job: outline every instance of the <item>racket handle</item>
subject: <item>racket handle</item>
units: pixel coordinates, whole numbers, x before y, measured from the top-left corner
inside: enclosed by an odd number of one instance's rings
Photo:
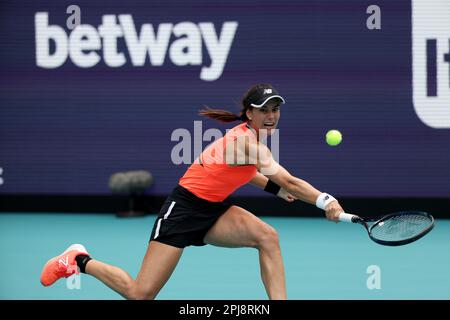
[[[357,216],[352,214],[344,213],[344,212],[339,214],[339,220],[343,222],[353,222],[357,220],[355,219],[359,217]]]

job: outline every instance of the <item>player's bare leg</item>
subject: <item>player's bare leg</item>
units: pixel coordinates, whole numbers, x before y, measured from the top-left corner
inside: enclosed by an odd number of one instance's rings
[[[285,275],[278,236],[274,228],[264,222],[246,210],[236,206],[231,206],[218,220],[213,227],[209,230],[204,239],[205,243],[223,247],[253,247],[259,249],[259,255],[261,275],[266,291],[270,299],[286,299]]]

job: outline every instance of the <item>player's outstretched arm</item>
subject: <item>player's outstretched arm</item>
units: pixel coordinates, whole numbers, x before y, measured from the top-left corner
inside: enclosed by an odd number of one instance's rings
[[[336,199],[331,196],[316,189],[309,183],[292,175],[284,168],[280,164],[274,160],[270,151],[264,144],[249,145],[249,157],[253,154],[257,154],[256,161],[256,166],[260,172],[289,193],[294,197],[303,201],[317,206],[325,211],[327,219],[338,222],[338,215],[344,211]],[[257,148],[256,152],[251,148]]]

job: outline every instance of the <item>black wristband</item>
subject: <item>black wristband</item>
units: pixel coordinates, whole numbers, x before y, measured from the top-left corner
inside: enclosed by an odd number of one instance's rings
[[[273,182],[269,179],[264,189],[264,191],[271,193],[275,195],[277,195],[281,188],[280,186]]]

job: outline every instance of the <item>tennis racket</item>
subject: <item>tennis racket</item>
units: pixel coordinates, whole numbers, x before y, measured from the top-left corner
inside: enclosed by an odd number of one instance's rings
[[[375,218],[369,217],[359,217],[359,216],[347,213],[341,213],[339,216],[339,220],[345,222],[357,223],[363,225],[367,231],[370,238],[375,242],[382,245],[393,246],[398,246],[408,244],[421,238],[433,229],[435,220],[433,216],[428,213],[419,211],[405,211],[390,214]]]

